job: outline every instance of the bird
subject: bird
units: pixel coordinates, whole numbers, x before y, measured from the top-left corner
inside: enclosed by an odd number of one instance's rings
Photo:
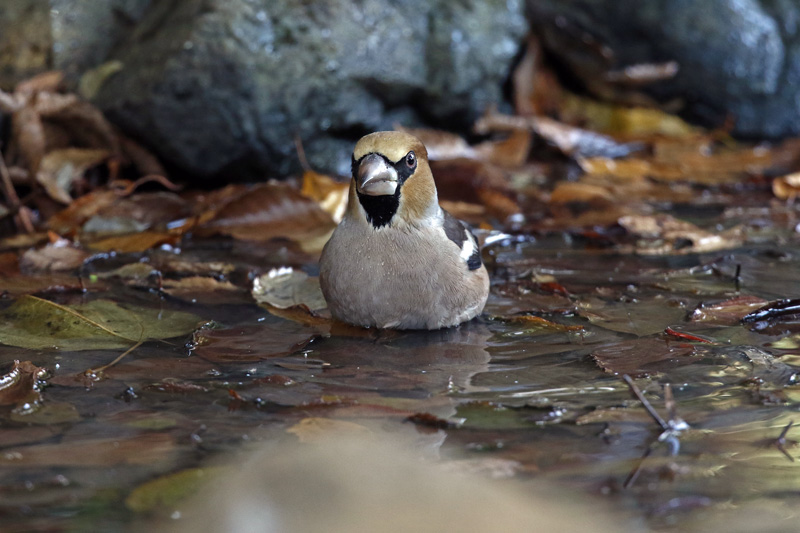
[[[381,131],[366,135],[356,143],[352,156],[352,176],[345,215],[324,247],[320,257],[320,286],[332,316],[337,320],[365,328],[433,330],[456,326],[481,314],[488,297],[490,278],[482,261],[479,243],[469,227],[439,206],[437,192],[424,144],[415,136],[401,131]]]

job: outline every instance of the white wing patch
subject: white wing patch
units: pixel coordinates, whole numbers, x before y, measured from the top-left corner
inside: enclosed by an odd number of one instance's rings
[[[472,236],[469,231],[465,229],[466,238],[462,244],[460,256],[464,261],[468,261],[475,251],[476,247],[474,242]]]

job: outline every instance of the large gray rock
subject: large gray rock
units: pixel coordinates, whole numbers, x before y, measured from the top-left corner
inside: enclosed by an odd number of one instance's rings
[[[365,132],[392,127],[397,120],[410,125],[421,120],[447,126],[466,126],[488,106],[501,100],[502,86],[527,27],[521,2],[514,0],[324,0],[162,0],[154,2],[129,38],[110,57],[123,63],[122,70],[107,79],[94,100],[115,122],[153,148],[176,168],[200,177],[223,175],[236,180],[285,175],[300,168],[294,140],[301,140],[311,165],[320,170],[348,173],[353,142]]]
[[[547,48],[589,86],[607,71],[641,63],[676,61],[680,69],[674,79],[653,85],[649,90],[659,99],[678,98],[685,100],[687,115],[718,126],[728,115],[735,120],[734,134],[756,137],[778,137],[800,134],[800,99],[797,94],[800,77],[800,2],[788,0],[528,0],[528,14],[534,28],[543,38]]]

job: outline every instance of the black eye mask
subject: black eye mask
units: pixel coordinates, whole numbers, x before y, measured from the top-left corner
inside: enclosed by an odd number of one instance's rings
[[[376,228],[388,225],[397,211],[402,187],[406,180],[415,172],[417,165],[415,158],[412,158],[413,162],[413,166],[409,166],[407,163],[408,154],[396,162],[390,162],[383,154],[378,154],[391,166],[396,170],[398,177],[398,182],[394,194],[377,196],[364,194],[357,192],[359,201],[366,213],[368,221]],[[369,154],[366,154],[357,160],[353,158],[351,168],[353,178],[356,179],[358,170],[361,160]]]

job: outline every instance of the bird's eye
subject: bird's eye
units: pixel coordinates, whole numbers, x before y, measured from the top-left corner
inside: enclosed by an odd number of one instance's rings
[[[405,161],[407,166],[410,168],[414,168],[416,165],[416,157],[414,152],[410,151],[405,157]]]

